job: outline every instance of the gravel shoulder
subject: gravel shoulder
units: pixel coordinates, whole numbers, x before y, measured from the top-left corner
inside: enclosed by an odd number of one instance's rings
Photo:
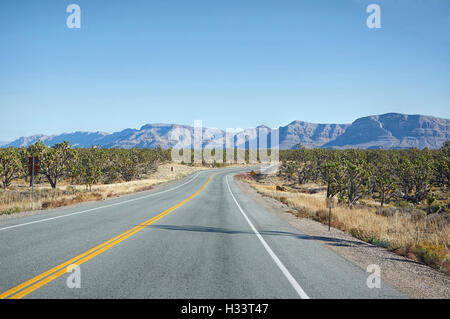
[[[385,281],[414,298],[425,299],[432,299],[441,298],[450,299],[450,278],[444,274],[423,264],[398,255],[384,248],[375,246],[355,238],[338,229],[332,228],[328,232],[328,226],[313,220],[298,217],[292,213],[292,209],[277,200],[267,197],[262,196],[255,191],[251,186],[244,182],[236,180],[237,185],[241,188],[244,193],[269,211],[286,221],[292,226],[307,235],[315,237],[315,240],[321,243],[349,261],[365,270],[369,264],[376,264],[380,266],[381,270],[381,278]]]

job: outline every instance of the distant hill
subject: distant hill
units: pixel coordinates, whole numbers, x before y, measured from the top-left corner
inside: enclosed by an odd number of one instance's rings
[[[27,137],[22,137],[10,143],[3,146],[4,147],[10,146],[17,147],[26,147],[35,143],[40,140],[48,146],[63,142],[67,140],[75,147],[84,147],[93,145],[97,145],[97,142],[103,138],[109,135],[108,133],[97,132],[93,133],[89,132],[76,132],[72,133],[65,133],[58,135],[53,135],[49,136],[40,134]]]
[[[365,149],[370,148],[393,149],[414,147],[422,149],[426,147],[430,149],[440,148],[444,142],[450,139],[450,120],[435,117],[419,115],[410,115],[394,113],[370,116],[361,118],[356,120],[346,129],[344,133],[338,136],[334,139],[324,144],[323,147],[330,148],[361,148]]]
[[[321,147],[325,144],[335,139],[344,133],[351,124],[317,124],[299,121],[294,121],[287,125],[279,128],[280,148],[283,149],[290,149],[295,148],[299,143],[303,147],[310,148]]]
[[[291,149],[296,148],[298,144],[308,148],[331,148],[335,149],[354,148],[394,149],[411,147],[436,149],[442,146],[445,141],[450,139],[450,120],[436,117],[420,115],[410,115],[394,113],[359,118],[350,124],[318,124],[299,121],[294,121],[287,125],[278,128],[280,149]],[[26,147],[40,140],[48,146],[68,140],[74,147],[89,147],[96,145],[106,148],[118,147],[127,149],[135,147],[140,148],[154,148],[159,145],[164,148],[181,147],[189,147],[193,141],[194,127],[186,125],[168,124],[157,123],[144,125],[139,129],[126,129],[122,131],[113,133],[97,132],[83,132],[65,133],[58,135],[37,135],[21,138],[0,147]],[[254,128],[235,133],[232,138],[240,148],[248,144],[257,143],[258,132],[269,127],[259,126],[258,130]],[[203,147],[216,147],[223,144],[224,130],[203,128]],[[179,138],[181,132],[188,138]]]

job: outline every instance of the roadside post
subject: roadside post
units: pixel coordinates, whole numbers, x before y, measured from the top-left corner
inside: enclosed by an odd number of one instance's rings
[[[331,224],[331,209],[334,208],[334,202],[333,198],[327,198],[326,201],[326,207],[329,208],[329,230],[330,232]]]
[[[34,210],[34,183],[35,175],[38,174],[39,168],[39,160],[33,156],[31,157],[29,157],[28,169],[31,176],[31,189],[32,187],[31,196],[32,206],[32,210]]]

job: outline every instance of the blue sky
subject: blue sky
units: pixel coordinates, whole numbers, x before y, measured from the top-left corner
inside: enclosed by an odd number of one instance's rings
[[[192,0],[102,1],[98,0],[44,1],[1,0],[0,5],[0,141],[10,141],[20,136],[38,134],[53,134],[78,130],[111,132],[157,122],[193,125],[195,119],[203,120],[203,126],[223,128],[252,127],[261,124],[276,127],[298,120],[322,123],[349,123],[358,117],[389,112],[416,113],[450,118],[450,1],[446,0],[270,0]],[[68,29],[66,25],[66,6],[76,2],[81,8],[81,29]],[[371,2],[381,6],[381,29],[368,29],[366,8]]]

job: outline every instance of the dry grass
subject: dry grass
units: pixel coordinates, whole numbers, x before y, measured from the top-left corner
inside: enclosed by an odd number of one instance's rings
[[[375,207],[359,208],[351,209],[345,206],[338,206],[332,209],[331,225],[367,242],[387,248],[397,253],[413,259],[417,259],[429,265],[442,270],[448,274],[450,270],[449,265],[450,256],[449,252],[450,236],[450,228],[447,220],[443,219],[415,218],[399,212],[391,216],[384,216],[377,213]],[[276,190],[276,185],[265,185],[250,181],[251,186],[255,188],[260,194],[274,198],[281,201],[290,207],[295,208],[299,217],[310,218],[323,223],[328,223],[328,211],[324,194],[322,196]]]
[[[34,201],[34,207],[32,207],[31,195],[31,191],[26,183],[16,183],[9,190],[0,189],[0,215],[5,214],[13,214],[18,212],[36,209],[43,209],[60,207],[82,202],[94,200],[102,200],[107,198],[137,192],[144,191],[152,189],[154,185],[182,178],[199,170],[207,169],[204,167],[199,167],[168,163],[159,166],[157,171],[153,174],[143,179],[133,181],[103,185],[93,185],[91,190],[87,190],[85,186],[81,185],[69,185],[61,183],[56,189],[52,189],[48,184],[37,185],[35,188]],[[173,171],[170,170],[173,166]]]
[[[47,201],[42,202],[41,208],[44,209],[61,207],[70,205],[81,202],[97,200],[102,200],[103,198],[102,194],[93,192],[89,192],[87,193],[83,193],[70,197],[58,199],[57,200]]]

